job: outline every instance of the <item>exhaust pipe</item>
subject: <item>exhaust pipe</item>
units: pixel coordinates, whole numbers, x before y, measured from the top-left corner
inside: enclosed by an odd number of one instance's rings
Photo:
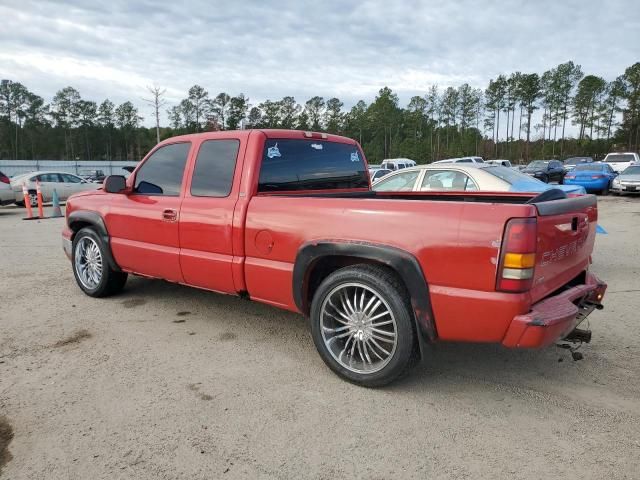
[[[587,330],[578,328],[576,328],[568,334],[564,339],[565,341],[574,342],[590,343],[592,335],[591,330]]]

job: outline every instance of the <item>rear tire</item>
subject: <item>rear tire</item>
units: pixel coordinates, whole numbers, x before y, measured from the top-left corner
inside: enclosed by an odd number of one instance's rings
[[[335,271],[322,282],[314,294],[311,307],[311,328],[313,340],[322,359],[338,376],[352,383],[367,387],[380,387],[400,378],[410,367],[416,339],[413,324],[413,316],[407,291],[394,273],[381,267],[363,264],[346,267]]]
[[[549,177],[546,175],[542,175],[540,179],[541,181],[545,183],[549,183]]]
[[[72,267],[77,284],[82,289],[84,293],[92,297],[105,297],[121,292],[127,280],[127,273],[114,270],[110,267],[106,254],[106,249],[99,235],[91,227],[85,227],[74,236],[72,247]]]
[[[605,189],[601,190],[601,194],[602,196],[606,196],[608,195],[610,191],[610,187],[607,185],[607,187]]]

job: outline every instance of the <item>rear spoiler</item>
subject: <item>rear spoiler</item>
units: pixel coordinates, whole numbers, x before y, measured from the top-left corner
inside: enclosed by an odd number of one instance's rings
[[[540,216],[548,216],[574,212],[578,210],[582,210],[588,207],[592,207],[597,205],[597,199],[595,195],[581,195],[569,198],[564,191],[555,188],[543,192],[539,195],[526,202],[535,206]]]

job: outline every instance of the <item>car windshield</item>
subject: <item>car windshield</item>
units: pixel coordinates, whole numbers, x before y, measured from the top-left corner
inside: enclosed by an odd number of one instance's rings
[[[547,161],[539,160],[535,160],[528,164],[527,167],[529,169],[542,168],[546,168],[546,167],[549,162]]]
[[[608,163],[632,162],[635,160],[634,155],[630,154],[608,154],[604,161]]]
[[[632,166],[628,167],[623,171],[621,175],[640,175],[640,166]]]
[[[573,157],[565,160],[564,163],[566,165],[576,165],[584,163],[592,162],[593,160],[589,157]]]
[[[576,171],[594,171],[594,170],[598,171],[602,171],[603,169],[603,165],[595,164],[585,164],[583,165],[579,165],[573,170]]]
[[[504,181],[512,185],[518,182],[536,183],[536,184],[540,183],[538,180],[534,179],[530,176],[522,173],[518,171],[507,167],[501,166],[489,166],[484,168],[483,171],[489,173],[494,176],[499,178]]]

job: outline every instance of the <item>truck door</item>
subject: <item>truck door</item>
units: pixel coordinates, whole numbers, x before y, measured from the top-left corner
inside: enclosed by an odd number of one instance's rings
[[[138,273],[177,282],[183,282],[179,259],[179,234],[178,221],[183,192],[183,179],[192,142],[178,142],[160,146],[149,156],[135,173],[132,193],[125,195],[112,195],[109,201],[109,210],[105,219],[115,260],[121,268]]]
[[[233,247],[232,228],[234,210],[239,194],[242,160],[246,136],[221,133],[215,138],[202,141],[197,147],[196,158],[181,207],[179,224],[180,244],[180,263],[185,283],[210,290],[227,293],[235,293],[239,289],[234,286],[232,269],[234,256]]]

